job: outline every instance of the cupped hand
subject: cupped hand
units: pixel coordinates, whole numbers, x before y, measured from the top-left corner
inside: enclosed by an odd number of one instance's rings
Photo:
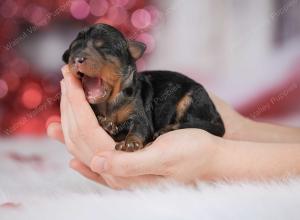
[[[112,151],[101,152],[97,153],[91,162],[90,166],[93,171],[100,174],[107,174],[118,177],[134,177],[148,175],[152,175],[159,176],[163,179],[170,179],[185,183],[193,183],[199,179],[209,179],[210,177],[211,169],[218,151],[219,146],[221,146],[224,139],[212,135],[200,129],[182,129],[169,132],[159,137],[145,149],[131,153],[111,150]]]
[[[89,167],[76,159],[71,160],[70,166],[87,178],[102,184],[105,184],[116,189],[125,189],[140,185],[147,185],[165,180],[174,180],[182,183],[193,184],[199,179],[206,180],[211,179],[211,173],[213,173],[213,164],[218,152],[219,147],[222,146],[224,139],[212,135],[200,129],[182,129],[167,133],[157,138],[153,143],[142,150],[130,153],[112,150],[98,152],[94,156]],[[56,136],[59,136],[58,129]]]

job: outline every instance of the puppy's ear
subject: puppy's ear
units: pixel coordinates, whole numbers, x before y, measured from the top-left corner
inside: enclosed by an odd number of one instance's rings
[[[62,57],[62,60],[67,64],[69,60],[70,52],[69,48],[68,50],[65,51]]]
[[[146,45],[144,43],[132,40],[128,40],[128,49],[132,57],[136,60],[140,58],[140,56],[141,58],[146,49]]]

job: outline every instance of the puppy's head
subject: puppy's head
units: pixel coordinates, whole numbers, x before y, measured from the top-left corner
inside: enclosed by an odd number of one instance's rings
[[[129,66],[135,67],[135,61],[141,57],[146,47],[144,43],[125,39],[121,32],[111,26],[104,24],[96,24],[81,31],[63,55],[63,61],[68,64],[72,73],[82,80],[83,87],[85,91],[86,97],[89,103],[94,104],[107,101],[111,97],[119,93],[122,88],[122,84],[124,79],[132,78],[127,75],[129,74],[134,74],[127,70]]]

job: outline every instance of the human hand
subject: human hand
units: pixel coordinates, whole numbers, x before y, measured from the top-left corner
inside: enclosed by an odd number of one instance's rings
[[[104,151],[100,151],[93,156],[95,156],[91,162],[90,167],[84,164],[77,159],[73,159],[70,163],[70,166],[85,177],[96,182],[107,185],[113,188],[118,189],[130,188],[139,185],[146,185],[165,180],[174,180],[185,183],[193,183],[200,179],[210,179],[211,169],[219,147],[225,140],[210,134],[200,129],[182,129],[166,133],[159,137],[150,145],[144,149],[133,153],[121,152],[113,150]],[[54,130],[54,124],[48,129],[49,135],[61,140],[61,132],[59,132],[59,123]]]
[[[192,184],[201,179],[210,179],[215,158],[216,158],[219,146],[221,146],[224,139],[214,136],[200,129],[182,129],[166,133],[159,137],[150,145],[144,149],[133,153],[121,152],[112,150],[96,154],[91,163],[90,168],[82,164],[76,160],[72,161],[71,167],[79,172],[86,177],[94,181],[98,181],[97,175],[109,175],[112,182],[108,183],[110,187],[119,189],[130,188],[137,185],[146,185],[160,181],[167,180],[174,180],[183,183]]]
[[[131,177],[147,175],[154,175],[187,183],[192,183],[199,179],[209,179],[211,166],[214,162],[214,159],[218,149],[225,140],[221,138],[214,136],[203,130],[197,129],[181,129],[179,130],[172,131],[158,137],[154,142],[144,149],[136,152],[130,153],[114,151],[115,150],[97,153],[91,162],[90,166],[93,171],[100,174],[105,173],[115,176],[124,177]]]
[[[95,114],[86,100],[81,84],[78,79],[71,74],[66,65],[62,69],[64,79],[61,83],[62,94],[61,99],[61,122],[63,135],[65,143],[69,152],[83,163],[89,165],[92,157],[95,153],[101,150],[109,150],[114,148],[115,142],[98,124]]]

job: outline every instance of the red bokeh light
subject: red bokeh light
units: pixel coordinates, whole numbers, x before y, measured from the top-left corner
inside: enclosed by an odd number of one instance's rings
[[[8,92],[8,86],[6,82],[6,81],[0,79],[0,99],[4,97],[5,97]]]
[[[129,0],[110,0],[111,4],[117,6],[126,6],[128,4]]]
[[[16,127],[16,129],[13,134],[33,134],[33,133],[37,135],[43,135],[45,131],[44,123],[37,117],[35,118],[30,118],[26,120],[25,120],[21,118],[19,120],[20,125]]]
[[[25,107],[29,109],[33,109],[37,107],[37,106],[41,104],[42,100],[42,94],[40,86],[37,84],[30,84],[32,85],[28,85],[26,89],[24,91],[22,95],[22,103]]]
[[[91,0],[90,3],[90,8],[91,14],[93,14],[95,16],[101,16],[105,15],[109,7],[109,3],[105,0]]]
[[[8,84],[8,88],[9,92],[13,92],[13,91],[17,90],[20,84],[20,79],[18,75],[16,73],[12,72],[7,72],[9,73],[5,73],[2,77],[7,83]]]
[[[24,17],[30,22],[35,25],[39,26],[43,26],[47,24],[49,19],[47,18],[48,10],[43,7],[42,7],[38,5],[30,4],[32,5],[27,6],[24,11],[23,14]]]
[[[151,25],[154,25],[158,23],[158,22],[161,18],[161,14],[160,12],[155,6],[149,5],[150,6],[146,6],[145,9],[150,13],[151,19]]]
[[[11,69],[13,69],[15,73],[19,75],[20,76],[26,76],[24,75],[28,74],[29,70],[29,65],[26,60],[25,60],[21,58],[14,58],[13,60],[9,61],[10,70]]]
[[[111,21],[113,25],[119,25],[125,22],[126,22],[128,15],[126,9],[123,7],[122,7],[115,6],[110,8],[107,14],[107,18]]]
[[[3,2],[1,6],[0,11],[1,16],[3,16],[5,18],[10,18],[14,16],[17,12],[18,10],[18,6],[15,1],[11,0],[7,0]]]
[[[143,9],[138,9],[132,14],[131,18],[131,22],[133,26],[139,29],[143,29],[149,27],[151,24],[151,16],[149,12],[147,10]]]
[[[90,6],[86,1],[80,0],[76,0],[72,2],[70,10],[73,17],[80,20],[83,19],[84,19],[89,15],[90,11]]]

